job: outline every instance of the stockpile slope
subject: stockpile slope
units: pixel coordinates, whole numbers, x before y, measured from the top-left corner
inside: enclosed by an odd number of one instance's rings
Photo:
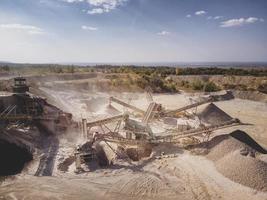
[[[224,122],[232,120],[233,118],[226,113],[214,104],[212,103],[210,103],[202,112],[198,114],[198,116],[202,122],[207,123],[213,125],[219,124]]]
[[[226,177],[236,182],[241,184],[252,188],[257,190],[267,192],[267,163],[257,158],[258,155],[267,153],[267,151],[263,148],[254,140],[250,136],[244,132],[237,130],[228,135],[221,135],[214,138],[210,141],[205,144],[208,149],[207,157],[214,162],[217,169],[220,172]]]

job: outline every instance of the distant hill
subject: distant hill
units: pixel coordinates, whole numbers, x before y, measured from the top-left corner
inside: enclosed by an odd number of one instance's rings
[[[0,61],[0,64],[13,64],[10,62],[4,61]]]
[[[3,61],[0,61],[0,65],[4,65],[6,64],[10,66],[45,66],[53,65],[64,66],[69,66],[71,65],[80,67],[84,67],[91,66],[91,67],[108,66],[112,67],[119,66],[124,66],[145,67],[165,67],[192,68],[244,68],[267,68],[267,62],[64,62],[42,63],[19,63]]]

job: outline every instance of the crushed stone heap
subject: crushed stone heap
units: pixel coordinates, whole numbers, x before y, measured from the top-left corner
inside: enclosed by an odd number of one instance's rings
[[[212,103],[210,103],[202,112],[198,114],[198,116],[202,122],[207,123],[213,125],[219,124],[224,122],[232,120],[233,118],[226,113],[214,104]]]
[[[246,133],[239,130],[237,130],[228,135],[220,135],[215,137],[210,141],[202,145],[208,147],[208,152],[207,156],[210,160],[214,161],[216,167],[218,171],[228,178],[243,185],[253,188],[257,190],[267,192],[267,163],[257,158],[258,155],[267,154],[267,151],[262,147]]]

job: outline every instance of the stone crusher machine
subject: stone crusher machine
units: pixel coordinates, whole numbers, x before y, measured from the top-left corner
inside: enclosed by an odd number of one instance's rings
[[[87,161],[91,161],[96,158],[95,152],[97,151],[93,147],[96,142],[103,141],[115,154],[119,155],[119,153],[114,149],[112,147],[109,143],[110,142],[119,144],[125,148],[127,145],[134,146],[141,145],[146,145],[148,140],[153,137],[152,132],[148,124],[145,124],[132,119],[131,120],[128,114],[119,115],[110,117],[98,120],[89,122],[85,119],[82,120],[81,127],[81,136],[86,142],[82,145],[78,145],[75,152],[76,167],[78,172],[79,172],[81,168],[81,164]],[[92,129],[97,127],[101,131],[92,131]],[[83,148],[85,144],[88,148]]]
[[[142,122],[147,124],[153,120],[154,118],[159,119],[164,117],[177,116],[177,114],[184,112],[190,109],[195,108],[201,105],[214,102],[219,101],[219,100],[218,96],[211,96],[209,97],[204,99],[198,102],[179,108],[172,110],[166,110],[162,105],[152,101],[149,105],[147,111],[145,111],[137,107],[124,102],[114,97],[110,97],[109,102],[111,104],[113,102],[121,105],[134,111],[135,112],[139,113],[142,117]]]
[[[82,120],[82,129],[81,127],[82,138],[86,139],[87,140],[95,140],[91,131],[92,127],[98,127],[101,129],[100,130],[97,135],[102,137],[124,137],[129,139],[133,138],[138,139],[147,138],[148,136],[153,137],[152,132],[148,124],[131,119],[130,118],[128,114],[123,114],[121,115],[113,116],[107,118],[89,122],[85,119]],[[114,126],[111,127],[107,126],[110,124]]]
[[[174,129],[166,131],[167,134],[163,136],[154,136],[149,126],[142,123],[141,124],[141,127],[135,125],[140,123],[136,123],[132,128],[127,128],[130,119],[128,115],[120,115],[112,117],[87,123],[85,129],[87,129],[87,136],[86,140],[89,140],[93,142],[97,140],[103,140],[111,142],[122,143],[133,145],[145,144],[152,143],[150,144],[167,143],[179,143],[179,140],[183,138],[191,138],[197,136],[203,140],[198,140],[198,142],[202,142],[208,140],[212,132],[217,130],[226,128],[234,126],[244,125],[248,125],[241,122],[237,119],[231,119],[231,120],[214,125],[211,125],[183,131],[178,131]],[[101,133],[96,132],[94,133],[89,133],[88,130],[95,126],[105,126],[110,123],[122,124],[123,121],[124,125],[123,129],[118,128],[118,126],[113,130],[108,130]],[[144,137],[137,137],[141,134]],[[126,134],[123,134],[123,131],[126,131]],[[135,137],[132,136],[135,135]]]
[[[103,141],[107,146],[113,152],[119,156],[121,154],[115,150],[110,143],[115,143],[121,146],[125,149],[130,146],[141,147],[145,147],[163,144],[176,144],[181,145],[181,139],[188,139],[193,140],[193,142],[185,144],[182,143],[182,147],[192,144],[208,141],[212,132],[217,130],[226,128],[234,126],[243,125],[238,119],[234,119],[224,122],[220,124],[203,127],[201,127],[180,132],[170,132],[164,136],[153,136],[153,133],[149,130],[148,126],[141,126],[143,127],[133,126],[130,130],[127,126],[129,120],[131,120],[128,115],[120,115],[111,117],[100,120],[89,122],[84,122],[84,130],[86,130],[86,142],[82,145],[78,145],[74,154],[75,156],[76,172],[82,172],[81,164],[92,161],[97,159],[96,153],[96,149],[94,147],[94,143],[98,141],[98,142]],[[95,133],[90,133],[91,128],[95,126],[102,126],[102,133],[94,132]],[[107,125],[110,124],[116,124],[114,129],[108,128]],[[127,128],[120,129],[121,124],[122,125]],[[141,134],[144,137],[140,137]],[[122,134],[126,132],[126,134]]]
[[[91,142],[91,147],[95,141],[104,141],[109,147],[108,142],[111,142],[119,144],[123,146],[127,145],[140,146],[153,145],[157,145],[163,143],[173,143],[177,144],[181,143],[181,139],[189,139],[194,141],[189,144],[196,143],[200,143],[208,140],[212,132],[217,130],[234,126],[243,125],[238,119],[233,119],[219,124],[207,126],[202,126],[198,128],[183,131],[179,131],[175,129],[170,130],[166,131],[166,136],[154,136],[151,130],[149,125],[149,121],[153,119],[154,116],[167,116],[170,114],[174,114],[197,106],[203,104],[214,101],[214,98],[209,98],[199,102],[177,109],[163,112],[160,106],[154,102],[151,102],[147,110],[143,111],[140,109],[112,97],[110,100],[132,109],[132,110],[144,114],[141,122],[131,119],[128,114],[124,114],[89,122],[85,119],[83,119],[82,126],[82,137],[86,140]],[[89,157],[93,158],[94,153],[93,148],[89,148],[92,149],[86,152],[80,150],[75,153],[78,163],[80,163]],[[91,132],[92,127],[100,127],[101,133],[97,132]],[[108,127],[109,124],[113,124],[113,128]],[[115,151],[111,146],[112,151]]]
[[[154,102],[150,93],[149,96],[149,101],[150,103],[147,110],[145,111],[132,105],[126,103],[114,97],[110,97],[110,105],[112,102],[117,103],[134,111],[142,115],[142,123],[147,125],[154,119],[160,119],[166,117],[177,117],[177,114],[181,113],[193,108],[196,108],[201,105],[218,101],[229,100],[229,96],[231,96],[227,90],[226,94],[218,95],[212,95],[201,100],[197,102],[187,105],[183,107],[171,110],[167,110],[160,104]],[[162,137],[157,137],[153,136],[153,133],[148,134],[150,139],[149,142],[154,143],[168,142],[172,142],[177,143],[180,139],[184,138],[191,139],[195,142],[201,142],[205,140],[208,140],[211,133],[216,130],[239,125],[247,125],[242,123],[237,119],[232,119],[215,125],[205,126],[203,125],[198,128],[180,131],[176,129],[169,130],[170,134]]]
[[[112,140],[116,138],[124,138],[118,133],[120,132],[120,128],[122,124],[129,120],[129,115],[125,114],[121,115],[119,115],[110,117],[103,119],[98,120],[89,122],[88,123],[86,119],[82,119],[81,128],[81,138],[82,138],[86,141],[84,144],[76,146],[75,153],[74,152],[75,158],[76,172],[78,173],[82,171],[82,169],[81,164],[92,161],[97,159],[95,146],[93,145],[97,142],[104,141],[109,148],[114,152],[116,153],[116,150],[112,148],[113,147],[109,145],[108,141]],[[98,133],[98,131],[92,132],[91,129],[96,127],[101,129]],[[111,128],[110,124],[114,125]]]
[[[13,124],[20,124],[34,122],[43,126],[47,127],[51,132],[60,131],[65,131],[72,123],[72,115],[68,113],[63,112],[59,109],[51,104],[47,103],[46,99],[32,94],[29,91],[29,87],[24,77],[18,77],[14,79],[13,92],[7,99],[0,99],[0,121],[6,125]]]

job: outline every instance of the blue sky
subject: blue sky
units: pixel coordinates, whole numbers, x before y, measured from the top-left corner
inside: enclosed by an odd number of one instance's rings
[[[198,62],[267,61],[267,0],[261,0],[0,0],[0,60],[15,62],[136,62]]]

